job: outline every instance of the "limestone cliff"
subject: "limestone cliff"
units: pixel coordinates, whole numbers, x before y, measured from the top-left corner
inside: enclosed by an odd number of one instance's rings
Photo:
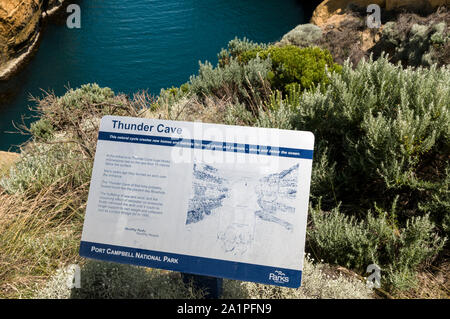
[[[17,64],[17,59],[26,54],[37,41],[39,30],[38,28],[41,15],[41,4],[39,0],[0,0],[0,78],[11,72],[14,68],[14,64]]]

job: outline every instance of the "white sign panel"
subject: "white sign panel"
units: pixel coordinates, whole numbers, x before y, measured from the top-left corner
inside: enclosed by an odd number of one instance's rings
[[[314,139],[313,134],[309,132],[136,118],[105,116],[101,122],[80,249],[80,256],[97,259],[190,273],[292,287],[300,286],[303,261]]]

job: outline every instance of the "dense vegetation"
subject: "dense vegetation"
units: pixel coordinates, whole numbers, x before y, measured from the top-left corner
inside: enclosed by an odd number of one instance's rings
[[[198,74],[181,87],[162,90],[157,98],[142,92],[130,98],[91,84],[67,92],[62,98],[50,95],[35,102],[41,118],[29,127],[33,139],[23,148],[20,160],[0,182],[3,191],[0,203],[0,279],[12,282],[26,273],[30,276],[47,276],[63,265],[75,261],[95,148],[99,120],[102,115],[111,114],[247,125],[313,131],[316,139],[313,167],[307,241],[307,249],[316,259],[350,268],[363,275],[368,264],[377,263],[383,270],[382,286],[391,292],[410,288],[417,284],[417,272],[443,254],[447,248],[446,239],[450,233],[449,163],[450,157],[450,70],[448,66],[415,69],[392,64],[384,55],[376,60],[362,60],[357,66],[347,62],[341,65],[335,63],[329,51],[315,47],[284,46],[259,44],[246,40],[234,39],[219,55],[219,64],[201,63]],[[100,265],[87,266],[86,271],[92,277]],[[124,270],[105,266],[99,272]],[[100,291],[98,287],[93,290],[105,297],[112,292]],[[170,291],[170,295],[185,296],[186,290],[177,293]],[[3,265],[18,265],[14,269]]]
[[[372,54],[377,60],[383,53],[388,53],[390,62],[395,64],[399,62],[404,66],[430,66],[434,64],[440,66],[450,64],[450,35],[449,31],[450,11],[444,6],[432,13],[425,16],[415,13],[401,11],[397,12],[383,12],[382,17],[383,28],[379,29],[367,29],[366,24],[366,11],[347,9],[345,18],[332,25],[319,27],[312,24],[299,25],[284,36],[280,42],[284,45],[291,44],[300,47],[317,46],[329,50],[337,63],[342,63],[349,58],[355,66],[362,58],[369,58]],[[369,39],[373,39],[374,43]]]

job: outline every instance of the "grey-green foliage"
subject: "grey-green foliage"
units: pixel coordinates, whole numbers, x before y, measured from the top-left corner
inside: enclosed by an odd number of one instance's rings
[[[99,117],[108,114],[126,115],[125,111],[121,107],[124,101],[116,97],[110,88],[101,88],[96,84],[86,84],[77,89],[69,89],[67,93],[60,97],[50,94],[37,102],[37,109],[41,119],[31,124],[30,129],[33,139],[22,151],[19,161],[12,167],[9,175],[0,180],[0,184],[8,193],[33,193],[38,192],[53,184],[57,183],[62,187],[77,187],[89,181],[91,172],[92,162],[90,157],[86,155],[87,150],[93,158],[94,149],[88,149],[89,146],[95,147]]]
[[[249,96],[249,91],[262,89],[264,82],[271,67],[271,62],[269,58],[264,60],[257,58],[244,65],[240,64],[236,59],[232,58],[228,64],[214,68],[210,62],[200,63],[199,72],[197,76],[191,76],[190,81],[190,91],[199,96],[210,95],[214,95],[218,97],[222,97],[226,96],[240,100]]]
[[[203,292],[195,289],[189,285],[185,285],[179,276],[170,276],[166,273],[162,273],[158,271],[151,271],[146,268],[128,265],[107,262],[91,261],[82,267],[80,277],[81,281],[80,288],[73,288],[71,298],[92,299],[172,299],[199,298],[203,296]]]
[[[158,97],[156,103],[152,104],[150,109],[154,110],[166,107],[170,113],[171,108],[182,100],[190,95],[190,88],[189,83],[185,83],[179,88],[174,87],[167,89],[161,89]]]
[[[56,102],[58,106],[53,105],[46,109],[48,117],[51,117],[52,109],[60,109],[70,111],[78,111],[89,110],[94,107],[101,109],[104,104],[110,102],[114,99],[115,95],[113,91],[109,88],[105,87],[100,87],[95,83],[91,84],[87,84],[83,85],[79,88],[75,89],[70,89],[62,96],[58,98]]]
[[[377,215],[369,212],[365,220],[358,220],[354,217],[341,213],[339,207],[334,208],[331,212],[325,213],[318,207],[310,210],[310,216],[312,224],[308,232],[308,243],[314,252],[325,260],[354,269],[364,273],[367,266],[374,263],[379,265],[385,275],[383,282],[384,286],[399,289],[411,287],[415,282],[415,272],[419,266],[432,260],[439,252],[445,243],[445,239],[441,239],[436,233],[434,224],[427,215],[408,219],[404,228],[397,228],[388,217],[393,214],[393,210],[389,213],[379,210]]]
[[[68,108],[81,108],[86,105],[93,104],[98,104],[106,101],[114,97],[114,92],[110,88],[104,87],[100,87],[98,84],[95,83],[91,84],[86,84],[77,89],[71,89],[59,99],[59,102]]]
[[[450,165],[449,161],[450,151],[450,71],[450,67],[410,68],[404,69],[399,65],[392,65],[384,56],[376,61],[363,61],[354,69],[349,63],[345,64],[341,74],[334,73],[329,75],[330,79],[327,89],[301,93],[292,89],[285,97],[275,92],[265,108],[261,108],[255,120],[247,122],[253,125],[270,126],[312,131],[316,140],[311,189],[311,197],[314,203],[320,197],[325,208],[330,209],[342,201],[346,210],[352,207],[363,208],[358,214],[363,215],[375,202],[386,210],[397,196],[400,211],[395,219],[404,224],[408,216],[429,213],[442,232],[448,229],[447,222],[450,202],[448,189]],[[247,113],[238,111],[235,116]]]
[[[321,28],[313,24],[301,24],[283,36],[280,42],[281,44],[294,45],[301,47],[304,47],[316,44],[322,37],[323,33]]]
[[[296,128],[313,131],[317,141],[321,141],[321,147],[328,147],[328,164],[336,166],[336,177],[332,183],[338,187],[339,196],[352,193],[351,198],[356,196],[374,201],[383,201],[400,193],[413,210],[418,201],[430,200],[429,194],[445,186],[444,173],[449,166],[450,114],[450,71],[448,67],[424,69],[406,69],[390,64],[384,57],[376,61],[362,61],[354,71],[350,65],[345,65],[342,74],[330,74],[330,85],[324,93],[319,90],[303,94],[295,108],[294,124]],[[429,171],[431,164],[435,172]]]
[[[235,58],[241,55],[245,52],[257,49],[260,50],[265,49],[269,46],[264,43],[257,43],[250,40],[246,38],[240,39],[236,37],[228,43],[227,49],[222,49],[218,55],[219,65],[223,66],[223,65],[228,63],[230,59]]]
[[[297,289],[247,282],[243,282],[232,280],[224,280],[224,287],[223,298],[228,299],[228,298],[261,299],[367,299],[374,298],[374,294],[372,289],[368,288],[365,282],[354,277],[344,276],[336,271],[336,268],[326,264],[316,262],[307,254],[305,255],[302,273],[302,285]]]
[[[405,65],[416,66],[422,65],[429,66],[436,63],[440,63],[438,51],[445,50],[445,44],[449,41],[450,37],[447,30],[447,26],[445,22],[427,25],[419,24],[413,24],[406,33],[405,26],[399,24],[399,22],[389,22],[384,25],[381,41],[379,45],[386,44],[386,50],[390,52],[394,61],[402,61]]]
[[[75,149],[69,144],[63,144],[59,143],[53,144],[46,144],[38,143],[36,144],[30,144],[26,149],[22,151],[19,161],[11,168],[9,175],[0,179],[0,186],[4,188],[10,194],[27,192],[29,194],[34,194],[46,188],[55,183],[66,186],[76,187],[89,181],[91,174],[92,162],[83,157],[82,154]]]
[[[34,297],[41,299],[94,298],[149,298],[153,299],[160,298],[203,298],[203,292],[189,284],[183,284],[178,273],[172,272],[166,272],[156,269],[146,269],[129,265],[124,265],[93,261],[82,267],[80,288],[69,289],[67,283],[74,279],[75,268],[70,266],[58,270],[50,279],[45,286],[36,291]],[[304,261],[302,286],[297,289],[273,286],[235,280],[225,279],[223,283],[223,293],[221,298],[226,299],[326,299],[362,299],[373,298],[373,291],[363,282],[358,279],[331,273],[333,268],[328,265],[313,262],[307,254]]]
[[[442,181],[439,186],[433,192],[431,196],[430,200],[419,203],[419,208],[421,211],[435,215],[437,220],[440,221],[442,229],[448,238],[450,238],[450,177],[450,168],[448,165],[443,173],[444,177]]]
[[[234,103],[225,109],[224,124],[231,125],[237,125],[254,126],[257,120],[252,112],[249,111],[244,104],[238,103]]]
[[[62,97],[56,97],[53,95],[49,95],[45,98],[36,102],[38,103],[37,109],[40,114],[40,119],[30,125],[30,132],[34,138],[43,141],[47,141],[53,138],[54,133],[62,129],[69,131],[70,127],[77,126],[83,121],[83,117],[91,117],[96,112],[105,115],[111,112],[110,108],[105,108],[105,105],[113,103],[115,96],[114,92],[109,88],[102,88],[95,84],[86,84],[76,89],[69,89]]]
[[[42,119],[35,122],[31,123],[30,127],[30,131],[33,136],[43,140],[48,140],[52,138],[54,133],[54,128],[49,120],[46,119]]]

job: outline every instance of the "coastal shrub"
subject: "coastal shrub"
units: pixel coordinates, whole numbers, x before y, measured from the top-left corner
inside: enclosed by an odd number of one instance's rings
[[[33,99],[36,103],[35,108],[41,119],[31,124],[29,129],[25,128],[32,136],[32,140],[22,149],[20,157],[15,166],[11,168],[9,176],[0,179],[0,184],[9,194],[20,193],[35,194],[53,184],[57,183],[67,189],[73,189],[89,181],[97,139],[98,127],[101,117],[108,114],[138,116],[141,105],[134,101],[129,101],[124,95],[115,95],[110,88],[101,88],[96,84],[86,84],[77,89],[69,89],[66,94],[60,97],[50,94],[41,99]]]
[[[86,85],[79,89],[69,90],[62,98],[50,93],[41,99],[35,99],[37,112],[42,118],[28,129],[33,136],[22,149],[19,159],[11,168],[10,173],[1,177],[0,185],[0,296],[28,296],[33,286],[42,281],[62,264],[73,263],[77,259],[79,243],[97,139],[100,119],[104,114],[139,116],[143,107],[150,105],[153,101],[148,95],[140,94],[131,100],[122,95],[114,95],[111,90],[93,85]]]
[[[277,127],[313,131],[316,141],[311,184],[311,201],[315,208],[307,237],[309,249],[327,262],[336,263],[363,272],[368,265],[374,262],[382,266],[385,276],[384,286],[390,289],[402,289],[414,286],[418,269],[434,258],[442,250],[449,227],[449,171],[450,147],[449,143],[450,103],[449,67],[406,69],[390,63],[383,57],[376,61],[363,61],[355,68],[349,63],[345,64],[341,73],[329,74],[330,81],[326,91],[308,91],[301,94],[299,90],[291,89],[286,96],[274,92],[266,109],[261,108],[253,124],[266,127]],[[318,203],[322,203],[324,208],[333,212],[325,214],[317,208]],[[235,116],[242,114],[236,111]]]
[[[204,292],[189,284],[184,284],[178,273],[154,269],[152,270],[134,266],[95,261],[88,261],[81,269],[81,279],[80,288],[68,289],[67,284],[74,277],[74,269],[69,267],[58,269],[45,286],[37,290],[33,297],[47,299],[66,299],[70,298],[97,299],[145,298],[154,299],[162,298],[166,299],[173,298],[196,299],[204,297]],[[266,285],[255,283],[224,279],[222,299],[327,299],[331,298],[338,299],[366,299],[374,297],[373,291],[361,280],[353,276],[344,275],[329,265],[313,262],[315,261],[307,254],[304,261],[302,286],[296,289]]]
[[[270,82],[273,89],[279,90],[285,93],[292,87],[298,87],[302,90],[326,85],[328,79],[326,75],[327,72],[339,72],[341,68],[338,64],[334,63],[333,58],[328,50],[323,50],[317,47],[312,47],[300,48],[294,45],[265,45],[252,42],[245,39],[241,41],[237,38],[229,42],[227,50],[223,49],[219,55],[219,66],[224,67],[237,62],[244,66],[251,64],[254,59],[271,60],[270,70],[267,74],[267,78]],[[317,27],[311,25],[297,27],[301,32],[312,33],[317,32]]]
[[[333,58],[328,50],[323,50],[317,47],[300,48],[292,45],[288,45],[280,47],[276,46],[271,46],[264,50],[254,49],[242,53],[241,57],[242,63],[249,63],[257,57],[264,59],[269,58],[272,62],[272,66],[271,71],[267,75],[273,89],[279,90],[286,93],[293,87],[297,87],[301,90],[309,89],[321,86],[325,86],[328,82],[327,72],[338,72],[342,69],[338,64],[334,63]]]
[[[252,126],[256,125],[257,118],[255,117],[253,113],[248,110],[244,104],[237,103],[233,103],[225,109],[224,124],[231,125]]]
[[[386,212],[378,210],[378,216],[369,211],[365,220],[358,220],[354,217],[341,213],[339,207],[334,208],[331,212],[325,213],[318,207],[310,210],[312,224],[308,231],[308,244],[316,254],[327,261],[348,267],[364,273],[367,266],[374,263],[380,266],[385,275],[383,281],[384,286],[399,289],[408,288],[415,283],[415,273],[420,265],[432,261],[443,247],[445,241],[436,234],[434,224],[427,215],[408,219],[404,228],[398,228],[389,218],[394,212]]]
[[[449,52],[448,54],[450,36],[449,32],[448,19],[450,13],[446,12],[442,13],[438,12],[425,19],[410,14],[402,16],[396,21],[387,22],[383,27],[382,36],[374,49],[377,54],[382,51],[388,52],[391,58],[394,63],[400,61],[403,65],[414,66],[430,66],[434,64],[444,65],[449,63]]]
[[[409,217],[428,213],[441,232],[448,229],[446,222],[450,204],[448,186],[449,182],[450,130],[450,111],[448,107],[450,103],[450,71],[448,67],[410,68],[404,69],[400,66],[389,63],[386,57],[375,60],[362,61],[355,69],[349,62],[345,64],[341,73],[332,73],[329,77],[329,84],[326,91],[302,92],[293,88],[286,95],[272,94],[266,108],[261,107],[255,120],[249,120],[246,112],[235,112],[234,116],[246,116],[245,122],[266,127],[270,126],[313,131],[316,140],[311,189],[311,197],[314,203],[320,196],[325,209],[330,209],[340,202],[344,203],[344,209],[364,215],[360,209],[352,211],[352,207],[371,209],[374,203],[387,210],[396,197],[400,210],[395,219],[404,224]]]
[[[34,101],[36,103],[35,110],[39,116],[40,120],[31,125],[30,129],[25,128],[32,136],[33,140],[37,142],[50,143],[65,143],[72,144],[72,148],[76,149],[87,158],[93,159],[95,151],[98,128],[100,118],[106,115],[131,116],[138,116],[142,109],[150,107],[152,105],[143,104],[143,99],[137,99],[136,97],[131,101],[127,96],[120,94],[115,94],[110,88],[101,88],[96,84],[87,84],[75,89],[69,89],[63,96],[58,97],[53,94],[48,94],[42,98],[35,98]],[[140,94],[139,97],[148,96]]]
[[[213,67],[211,63],[200,63],[198,75],[191,76],[189,85],[190,91],[200,97],[211,96],[215,96],[219,98],[227,98],[233,101],[245,101],[250,104],[253,99],[259,100],[267,88],[266,78],[271,68],[271,61],[267,57],[266,59],[256,58],[245,64],[240,64],[236,59],[232,58],[228,63],[222,66]]]
[[[419,203],[419,210],[425,213],[433,214],[437,223],[440,225],[443,231],[449,239],[450,237],[450,188],[450,168],[448,164],[448,157],[445,172],[439,172],[440,175],[443,175],[443,178],[439,185],[441,187],[436,187],[433,191],[430,200]]]
[[[227,64],[229,64],[232,59],[237,59],[239,63],[243,61],[240,60],[242,53],[253,50],[262,50],[267,49],[268,45],[264,43],[257,43],[250,40],[246,38],[240,39],[236,37],[228,43],[227,49],[223,49],[219,52],[218,57],[219,65],[223,67]]]
[[[181,88],[173,87],[166,89],[161,89],[159,95],[154,102],[150,107],[151,110],[156,110],[160,108],[165,107],[169,109],[169,113],[172,107],[190,95],[190,86],[187,82],[180,87]]]
[[[438,196],[447,204],[438,205],[443,208],[448,204],[448,179],[450,144],[450,111],[448,107],[450,103],[450,71],[448,67],[424,69],[406,69],[390,64],[384,57],[374,61],[363,61],[354,70],[348,63],[344,67],[342,73],[331,74],[329,86],[325,92],[317,91],[304,93],[298,101],[297,105],[289,106],[293,111],[292,123],[295,128],[313,132],[321,148],[327,148],[327,163],[334,167],[334,174],[328,191],[321,194],[333,204],[337,201],[330,195],[335,194],[339,201],[349,204],[357,198],[357,207],[369,207],[374,203],[392,203],[395,197],[400,196],[398,201],[406,209],[398,216],[403,222],[406,217],[420,213],[419,207],[433,200],[433,196]],[[435,210],[428,206],[427,210],[435,221],[438,215],[442,215],[442,208]],[[322,154],[323,150],[318,150],[317,154]]]
[[[21,153],[20,158],[10,171],[9,176],[0,179],[0,186],[10,194],[20,193],[35,194],[55,183],[63,185],[69,189],[75,188],[89,181],[92,167],[92,162],[84,157],[84,156],[70,145],[66,144],[40,144],[29,144]]]
[[[306,47],[316,45],[321,38],[323,33],[321,28],[313,24],[301,24],[295,28],[284,35],[280,42],[283,45],[294,45],[300,47]]]
[[[50,121],[45,119],[41,119],[37,121],[30,124],[30,133],[34,136],[38,138],[43,140],[47,140],[51,139],[52,136],[53,138],[54,129]]]
[[[128,298],[139,299],[157,299],[182,298],[186,299],[199,298],[203,297],[203,292],[189,285],[185,285],[177,273],[146,268],[107,262],[93,261],[91,260],[81,266],[80,287],[70,289],[67,283],[73,281],[75,273],[75,267],[70,266],[58,269],[44,287],[40,287],[34,294],[33,298],[42,299],[122,299]]]
[[[52,95],[48,95],[46,98],[51,103],[43,103],[43,101],[37,100],[40,112],[43,118],[58,127],[70,125],[77,121],[81,120],[80,115],[87,114],[94,109],[101,110],[110,103],[113,103],[115,95],[111,89],[107,88],[101,88],[96,84],[86,84],[77,89],[70,89],[62,96],[58,98]]]
[[[230,298],[235,299],[245,298],[246,299],[369,299],[374,298],[374,294],[373,290],[367,287],[366,283],[353,274],[344,274],[335,267],[316,261],[309,254],[305,254],[302,275],[302,285],[295,289],[270,285],[266,285],[250,282],[244,282],[232,280],[224,280],[224,285],[223,298],[226,299]]]

